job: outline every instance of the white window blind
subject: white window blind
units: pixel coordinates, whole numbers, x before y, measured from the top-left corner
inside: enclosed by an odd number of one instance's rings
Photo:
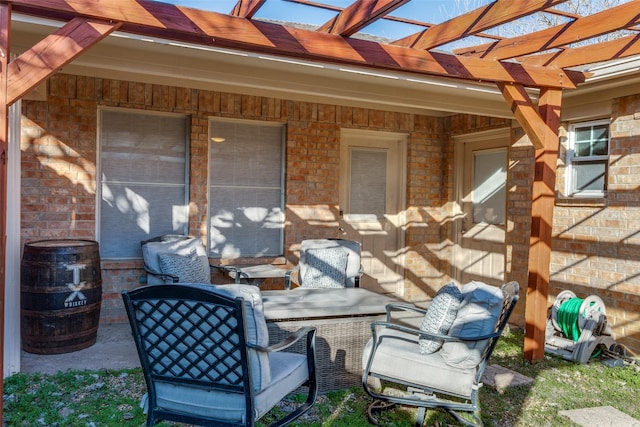
[[[224,120],[212,119],[210,123],[209,162],[209,255],[215,258],[229,258],[271,256],[283,255],[284,206],[284,126],[250,121]]]
[[[189,126],[188,117],[144,112],[101,109],[100,138],[100,185],[99,238],[102,258],[141,258],[140,241],[163,234],[185,234],[187,230],[187,164],[187,137]]]

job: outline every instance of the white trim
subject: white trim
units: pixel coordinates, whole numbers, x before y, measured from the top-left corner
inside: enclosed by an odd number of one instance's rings
[[[7,187],[7,203],[6,230],[7,234],[6,247],[6,271],[5,284],[4,343],[3,376],[6,377],[20,371],[21,346],[20,335],[20,261],[21,257],[20,236],[20,215],[21,209],[20,205],[21,183],[20,149],[21,129],[20,123],[21,117],[21,101],[17,100],[9,109],[9,118]]]
[[[573,184],[573,167],[574,161],[575,129],[578,128],[594,126],[605,124],[609,127],[609,131],[607,149],[609,152],[611,141],[611,119],[598,119],[587,121],[570,123],[568,131],[568,140],[566,152],[565,183],[565,194],[570,197],[580,198],[581,197],[587,197],[591,198],[596,197],[601,198],[606,196],[606,188],[602,191],[597,191],[593,190],[580,192],[574,191]],[[590,156],[589,160],[606,160],[605,170],[608,170],[608,165],[610,156],[608,152],[608,155]],[[608,172],[605,172],[605,186],[608,178]],[[583,156],[578,157],[583,159]]]

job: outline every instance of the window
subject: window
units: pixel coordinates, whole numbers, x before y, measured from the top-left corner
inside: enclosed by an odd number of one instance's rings
[[[214,258],[232,259],[242,257],[279,256],[283,254],[284,208],[284,125],[261,122],[234,120],[213,119],[210,121],[209,160],[209,255]]]
[[[601,120],[570,125],[569,142],[567,157],[567,194],[574,196],[604,196],[606,190],[609,153],[609,120]]]
[[[188,194],[187,182],[188,172],[187,154],[189,123],[187,116],[118,109],[102,109],[100,113],[99,158],[99,235],[101,256],[105,258],[117,258],[124,259],[141,257],[140,241],[162,234],[186,234],[188,225],[187,200]]]

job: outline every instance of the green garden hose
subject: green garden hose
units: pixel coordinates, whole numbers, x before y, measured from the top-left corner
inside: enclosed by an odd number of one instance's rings
[[[557,317],[557,322],[560,327],[563,334],[575,342],[577,342],[581,333],[578,321],[580,313],[580,307],[583,301],[582,298],[572,298],[566,301],[558,308]]]

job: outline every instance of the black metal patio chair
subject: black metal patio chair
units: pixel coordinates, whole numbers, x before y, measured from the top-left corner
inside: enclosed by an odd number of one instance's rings
[[[315,354],[315,327],[301,328],[280,342],[269,346],[269,338],[259,289],[250,285],[208,285],[186,284],[181,286],[165,285],[145,286],[122,294],[147,386],[147,393],[140,404],[147,413],[147,425],[151,426],[162,420],[209,426],[252,426],[289,394],[299,389],[307,391],[306,400],[272,425],[277,426],[285,425],[301,416],[314,404],[317,393]],[[306,337],[306,355],[281,351]]]

